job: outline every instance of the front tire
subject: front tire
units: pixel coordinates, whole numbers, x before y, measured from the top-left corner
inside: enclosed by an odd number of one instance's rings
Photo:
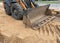
[[[14,18],[18,20],[19,20],[23,19],[23,10],[19,4],[17,3],[13,3],[11,9],[12,7],[11,11],[13,19]]]

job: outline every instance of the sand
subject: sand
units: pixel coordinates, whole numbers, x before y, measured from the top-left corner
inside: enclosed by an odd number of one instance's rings
[[[38,30],[34,30],[30,28],[26,28],[25,25],[24,25],[22,20],[15,20],[13,17],[6,14],[4,9],[3,5],[0,5],[0,42],[5,43],[60,43],[60,24],[59,17],[55,17],[57,18],[54,20],[42,27]]]

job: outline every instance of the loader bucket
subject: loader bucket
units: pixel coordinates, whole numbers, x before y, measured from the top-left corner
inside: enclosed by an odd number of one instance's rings
[[[44,5],[46,6],[41,6],[37,8],[32,9],[28,14],[23,16],[23,22],[25,25],[34,29],[39,29],[39,28],[47,23],[52,20],[55,16],[51,16],[49,13],[47,16],[48,9],[50,5]]]

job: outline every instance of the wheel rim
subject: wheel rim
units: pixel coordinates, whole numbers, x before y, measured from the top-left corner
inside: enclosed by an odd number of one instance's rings
[[[17,17],[18,15],[17,10],[14,10],[14,13]]]

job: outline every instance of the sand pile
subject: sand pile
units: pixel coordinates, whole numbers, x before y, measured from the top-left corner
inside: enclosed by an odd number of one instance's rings
[[[7,43],[60,43],[60,22],[59,21],[55,21],[55,20],[49,23],[42,27],[38,30],[34,30],[30,28],[25,28],[25,26],[21,20],[16,20],[14,19],[10,16],[6,15],[6,12],[5,14],[3,6],[0,5],[0,42]],[[58,18],[58,20],[59,20],[59,19]]]

